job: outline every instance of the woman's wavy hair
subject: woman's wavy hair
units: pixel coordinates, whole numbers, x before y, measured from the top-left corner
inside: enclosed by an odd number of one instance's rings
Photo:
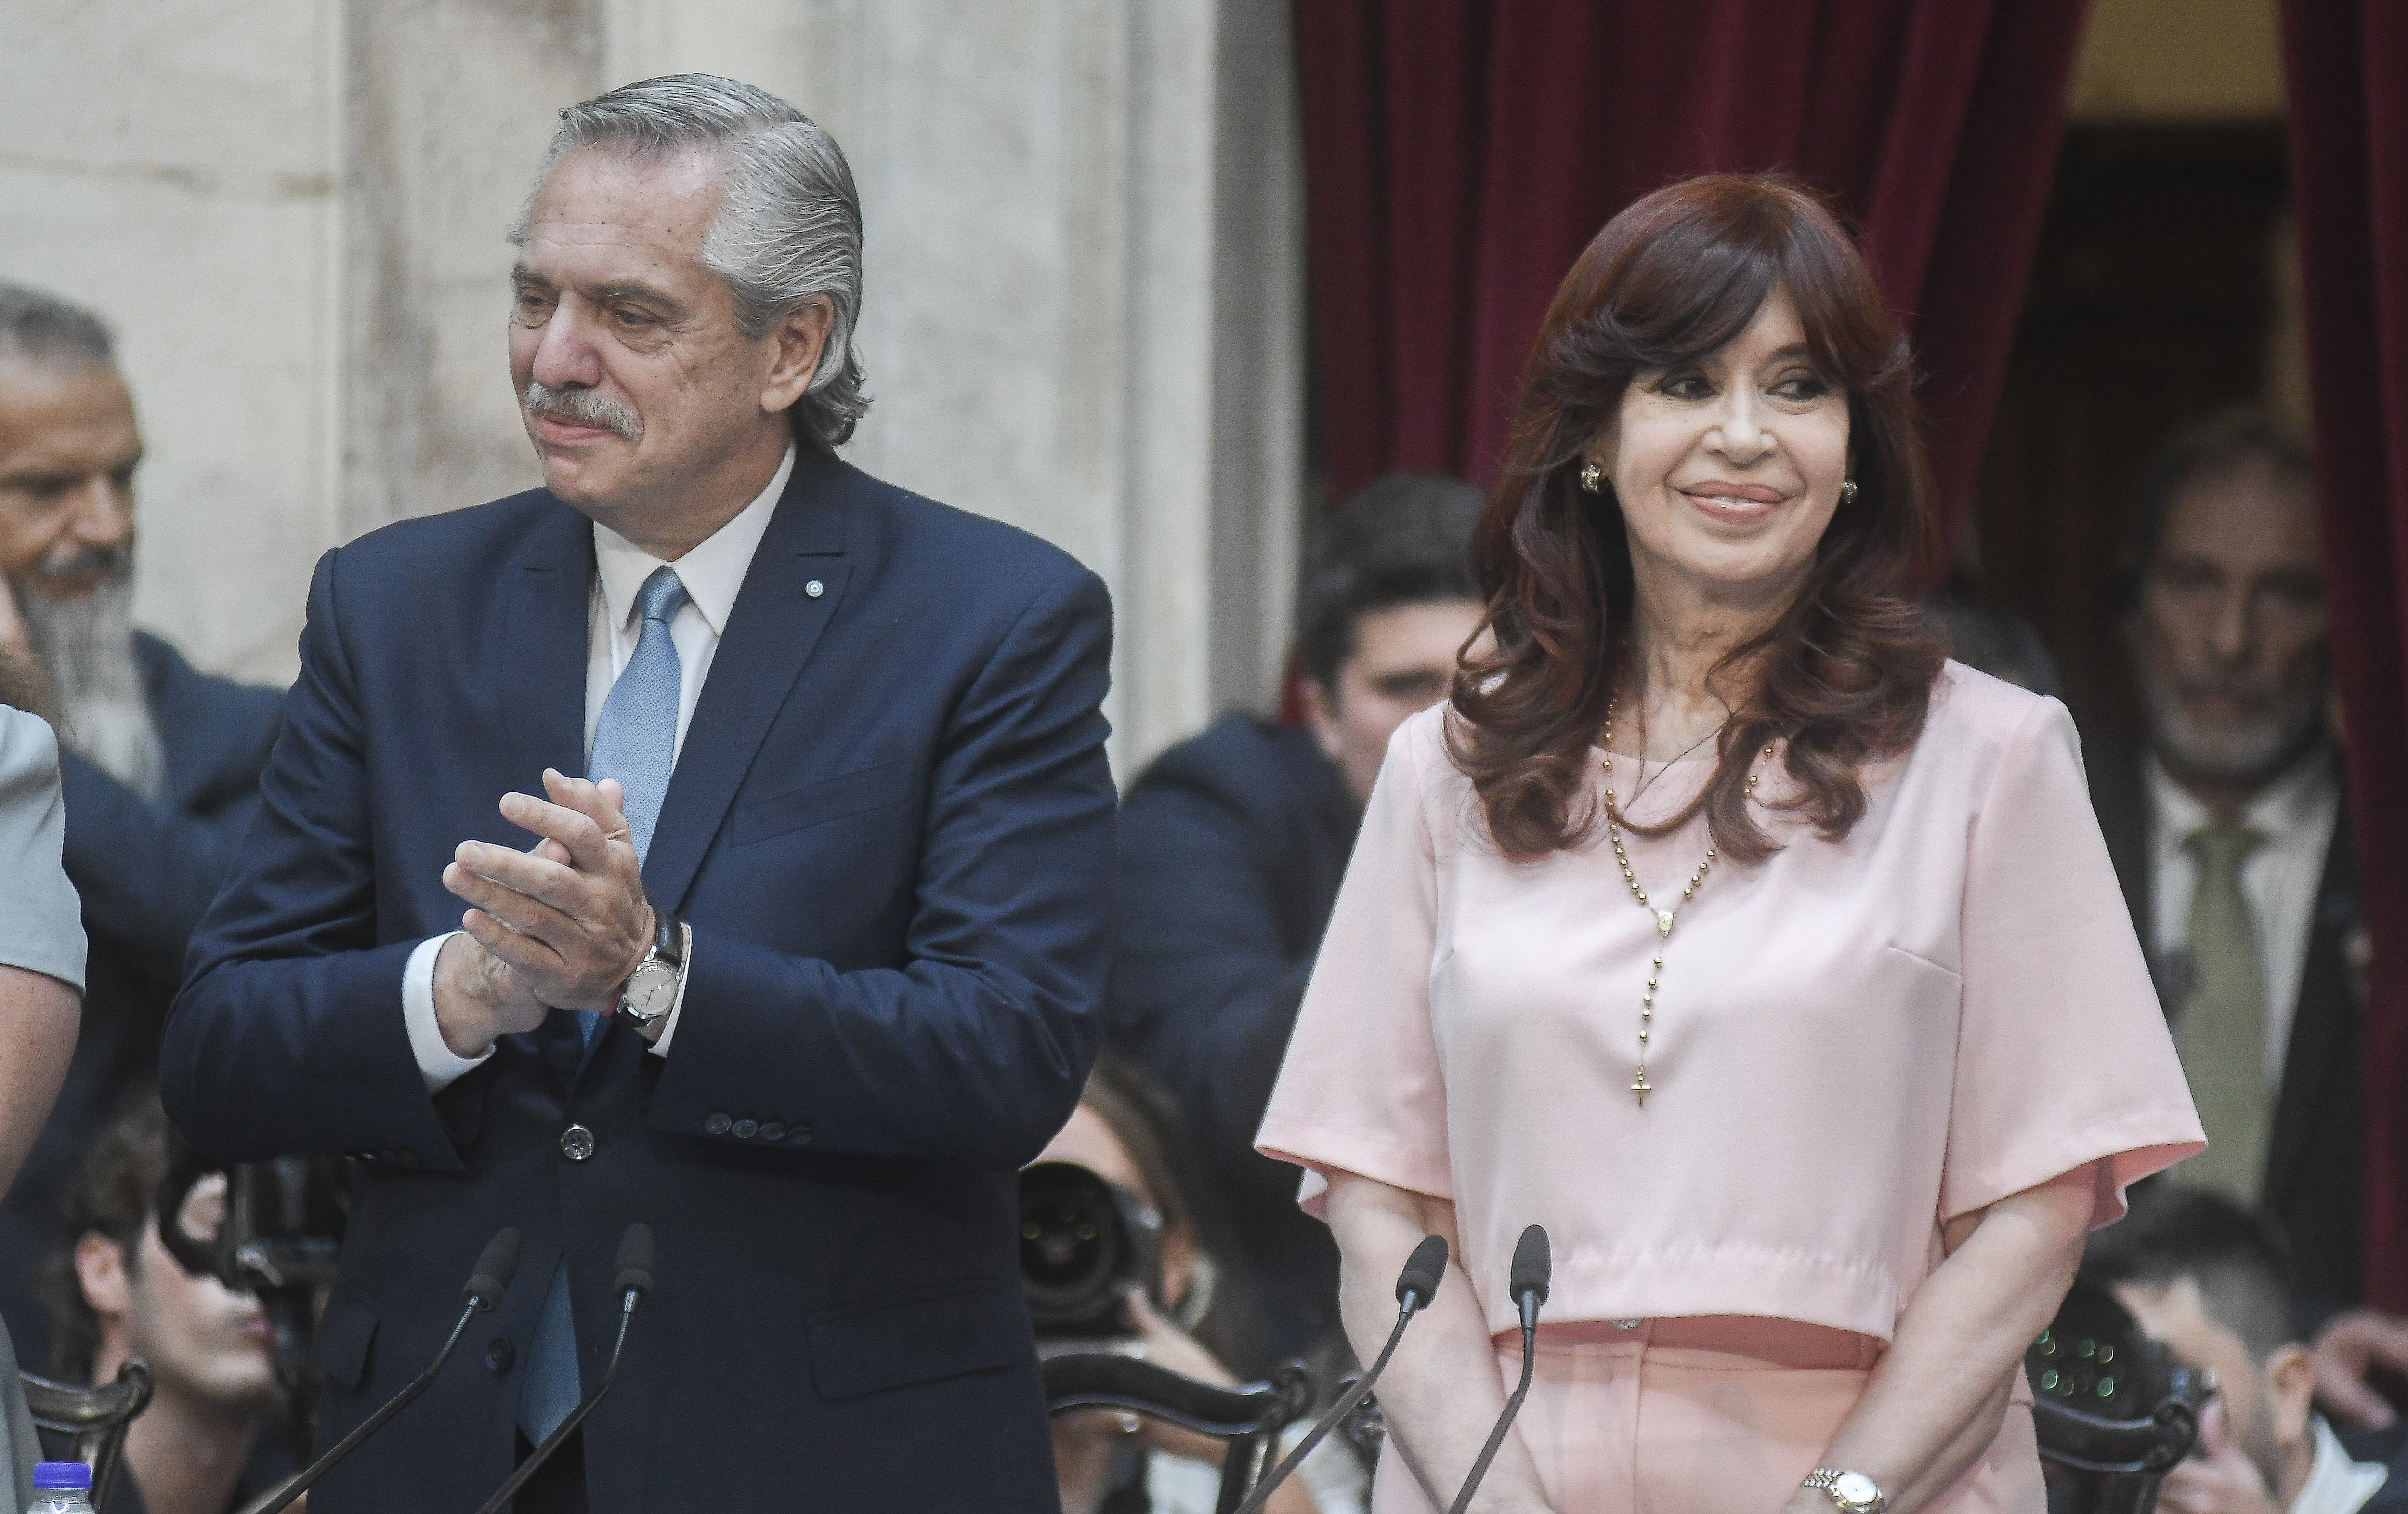
[[[1696,362],[1740,336],[1770,293],[1785,290],[1798,310],[1813,363],[1848,396],[1854,500],[1838,508],[1798,598],[1772,627],[1723,656],[1711,677],[1746,668],[1755,675],[1720,738],[1718,766],[1695,802],[1649,834],[1680,826],[1702,810],[1716,851],[1731,860],[1760,861],[1775,845],[1748,813],[1746,781],[1753,756],[1779,737],[1799,792],[1782,803],[1836,840],[1865,813],[1862,762],[1913,746],[1945,653],[1915,598],[1936,553],[1930,482],[1913,397],[1912,354],[1855,245],[1830,211],[1799,183],[1776,174],[1698,177],[1649,194],[1614,217],[1584,250],[1551,303],[1526,373],[1498,483],[1475,531],[1471,558],[1495,650],[1465,658],[1454,681],[1447,737],[1453,762],[1471,780],[1501,854],[1525,861],[1582,843],[1596,826],[1590,753],[1615,699],[1634,593],[1623,512],[1612,495],[1581,491],[1582,451],[1614,421],[1632,377]]]

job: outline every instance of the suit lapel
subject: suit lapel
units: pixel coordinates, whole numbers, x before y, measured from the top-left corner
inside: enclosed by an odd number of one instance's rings
[[[502,713],[509,759],[509,783],[520,791],[541,796],[541,771],[548,766],[573,776],[584,773],[583,735],[590,591],[595,567],[590,522],[564,506],[534,530],[513,564],[502,648]]]
[[[662,805],[644,872],[647,891],[656,908],[677,912],[779,710],[844,597],[851,568],[843,558],[846,509],[845,465],[826,454],[803,453],[747,573],[720,641]]]
[[[2276,1206],[2300,1177],[2300,1166],[2311,1150],[2315,1130],[2329,1117],[2332,1103],[2345,1096],[2335,1080],[2358,1075],[2355,1051],[2359,1040],[2357,989],[2347,954],[2347,938],[2360,920],[2351,819],[2345,799],[2338,809],[2317,900],[2271,1131],[2263,1191],[2268,1205]]]

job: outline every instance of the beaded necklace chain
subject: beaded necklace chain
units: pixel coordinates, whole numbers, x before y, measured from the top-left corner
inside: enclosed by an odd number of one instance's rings
[[[1611,842],[1627,886],[1635,901],[1654,916],[1659,938],[1641,1002],[1636,1075],[1629,1088],[1642,1110],[1646,1094],[1654,1089],[1647,1076],[1646,1057],[1654,1012],[1654,1001],[1664,961],[1662,953],[1674,928],[1678,904],[1671,909],[1657,909],[1636,878],[1626,851],[1614,788],[1611,786],[1613,761],[1611,750],[1613,713],[1610,708],[1603,734],[1605,788],[1605,811]],[[1693,898],[1716,858],[1716,852],[1710,847],[1681,890],[1684,901]],[[1746,794],[1752,798],[1760,777],[1760,769],[1747,778]],[[1770,757],[1774,749],[1770,743],[1763,748],[1763,757]]]

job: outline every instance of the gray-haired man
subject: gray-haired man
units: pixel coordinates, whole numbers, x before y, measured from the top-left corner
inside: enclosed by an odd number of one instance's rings
[[[281,694],[197,673],[168,643],[131,627],[134,478],[144,449],[131,395],[116,363],[110,335],[97,316],[42,292],[0,282],[0,648],[32,661],[48,680],[58,713],[65,814],[64,865],[82,900],[91,949],[83,1036],[55,1110],[0,1210],[0,1310],[27,1361],[46,1360],[50,1320],[34,1283],[53,1239],[60,1199],[83,1152],[128,1088],[149,1082],[190,934],[228,871],[278,727]]]
[[[1111,608],[1099,580],[1053,547],[870,479],[834,455],[864,405],[850,337],[861,285],[859,207],[836,144],[787,104],[732,80],[682,75],[630,85],[570,109],[519,233],[507,349],[546,489],[385,527],[326,555],[312,584],[300,675],[236,877],[202,925],[160,1061],[165,1107],[193,1139],[231,1158],[334,1149],[369,1157],[317,1342],[327,1380],[320,1436],[341,1435],[422,1369],[459,1316],[459,1281],[501,1226],[524,1233],[518,1284],[429,1392],[310,1494],[322,1511],[470,1509],[552,1435],[566,1437],[516,1498],[516,1509],[1055,1510],[1045,1406],[1019,1277],[1015,1173],[1069,1117],[1094,1053],[1112,944],[1113,791],[1104,751]],[[613,1252],[635,1220],[657,1235],[659,1261],[607,1400],[573,1432],[566,1417],[605,1380],[625,1315]]]

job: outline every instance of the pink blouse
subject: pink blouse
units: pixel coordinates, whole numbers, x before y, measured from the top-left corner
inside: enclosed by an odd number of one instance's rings
[[[1658,908],[1681,902],[1670,941],[1625,887],[1605,835],[1532,864],[1506,862],[1489,841],[1469,785],[1446,757],[1442,706],[1408,721],[1390,744],[1258,1139],[1260,1150],[1308,1168],[1301,1201],[1316,1214],[1331,1170],[1454,1201],[1468,1273],[1495,1332],[1514,1328],[1502,1281],[1521,1229],[1544,1224],[1554,1249],[1550,1320],[1755,1314],[1889,1337],[1912,1293],[1941,1258],[1941,1222],[2097,1162],[2098,1224],[2121,1216],[2124,1187],[2203,1147],[2203,1136],[2086,794],[2074,729],[2062,704],[1949,663],[1914,751],[1864,771],[1870,808],[1844,841],[1828,842],[1792,817],[1756,810],[1783,847],[1759,866],[1717,861],[1691,901],[1678,891],[1709,845],[1701,819],[1662,839],[1624,835],[1638,878]],[[1631,811],[1643,821],[1671,815],[1707,777],[1711,756],[1665,768]],[[1641,994],[1660,945],[1643,1109],[1631,1092]],[[1776,800],[1789,790],[1784,770],[1768,760],[1758,793]],[[1636,786],[1635,760],[1616,757],[1615,787],[1627,803]]]

